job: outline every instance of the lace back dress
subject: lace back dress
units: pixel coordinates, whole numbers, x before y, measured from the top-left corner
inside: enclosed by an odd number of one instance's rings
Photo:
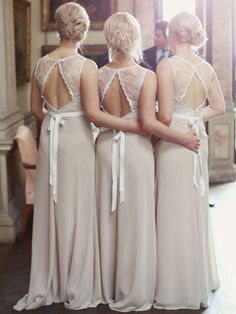
[[[219,282],[216,267],[208,202],[208,141],[204,124],[201,117],[201,112],[205,105],[207,95],[212,78],[213,70],[211,66],[203,60],[199,64],[194,64],[176,55],[168,59],[173,68],[174,80],[174,93],[173,115],[170,127],[183,132],[193,129],[200,139],[199,153],[195,153],[179,145],[161,140],[158,145],[157,152],[156,182],[157,186],[157,283],[154,307],[158,308],[171,309],[179,309],[183,308],[198,309],[201,305],[208,306],[209,299],[211,292],[219,286]]]
[[[97,231],[95,191],[95,154],[93,138],[90,125],[83,115],[80,93],[80,76],[85,59],[79,55],[56,60],[46,56],[38,60],[35,72],[35,77],[39,86],[47,113],[43,121],[41,129],[36,179],[36,195],[34,209],[31,271],[30,278],[29,292],[13,308],[18,311],[38,308],[44,305],[63,302],[67,308],[75,310],[97,305],[100,301],[100,267]]]
[[[155,224],[154,195],[154,158],[150,138],[131,133],[106,129],[102,129],[98,137],[96,149],[96,178],[100,244],[102,284],[103,301],[108,304],[112,310],[125,312],[137,310],[142,311],[149,309],[152,305],[155,288],[156,260]],[[105,66],[99,70],[99,82],[100,102],[105,111],[111,108],[125,119],[138,119],[138,102],[146,71],[143,67],[136,65],[126,68],[115,69]],[[122,108],[118,109],[121,98],[123,104]],[[117,103],[113,102],[117,99]]]

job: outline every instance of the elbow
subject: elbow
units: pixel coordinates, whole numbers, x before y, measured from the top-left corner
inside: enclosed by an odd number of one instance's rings
[[[225,114],[226,110],[225,106],[217,110],[217,115],[220,116]]]
[[[31,112],[34,117],[37,118],[38,116],[37,111],[32,108],[31,107]]]
[[[39,111],[37,109],[33,108],[31,108],[31,112],[34,117],[38,120],[42,119],[41,118],[41,115]]]
[[[224,115],[226,111],[225,108],[224,110],[220,110],[219,113],[219,115]]]
[[[93,111],[87,111],[86,110],[85,115],[88,121],[95,124],[96,122],[96,116]]]
[[[148,125],[145,124],[141,126],[143,127],[142,128],[146,133],[151,134],[154,132],[151,130],[153,130],[151,126],[147,124]]]
[[[221,116],[222,115],[225,114],[226,110],[226,106],[224,106],[220,111]]]
[[[141,128],[146,132],[149,134],[152,134],[154,129],[153,127],[153,123],[149,121],[141,121]]]
[[[166,116],[164,117],[159,117],[159,119],[158,120],[163,124],[169,127],[171,122],[172,118],[171,116]]]
[[[215,107],[214,109],[216,113],[217,117],[218,116],[224,115],[224,114],[226,111],[226,105],[224,99],[223,99],[220,101],[216,102],[214,107]]]
[[[92,113],[85,112],[85,116],[88,121],[94,123],[94,117]]]
[[[96,125],[97,126],[99,125],[99,121],[100,121],[99,117],[100,111],[99,112],[91,111],[87,111],[86,113],[85,111],[85,116],[89,122],[90,122]]]
[[[33,116],[37,117],[38,113],[38,109],[32,102],[31,105],[30,110]]]

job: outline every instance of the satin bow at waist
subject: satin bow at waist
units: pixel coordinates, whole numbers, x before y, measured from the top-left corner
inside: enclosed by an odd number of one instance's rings
[[[174,112],[172,118],[175,119],[186,120],[189,126],[194,132],[197,136],[198,138],[202,136],[206,137],[205,127],[203,121],[201,117],[201,112],[187,113],[182,113]],[[193,160],[193,180],[195,187],[199,190],[200,190],[201,195],[204,196],[206,188],[206,187],[203,175],[203,164],[201,152],[196,153],[194,151]]]
[[[121,131],[120,131],[113,137],[112,152],[112,199],[111,212],[115,211],[117,207],[118,191],[118,175],[117,171],[118,165],[118,148],[119,150],[119,199],[120,203],[124,202],[125,197],[124,184],[125,179],[124,172],[124,168],[125,146],[125,132]]]
[[[125,172],[124,167],[125,167],[124,163],[125,155],[125,143],[126,133],[122,131],[117,131],[113,130],[114,134],[112,146],[112,197],[111,212],[115,211],[117,207],[118,195],[118,178],[117,167],[119,170],[119,203],[123,203],[125,199]],[[137,110],[133,110],[121,118],[128,120],[137,120],[138,116],[138,114]],[[100,132],[110,131],[112,130],[104,127],[101,127]],[[118,163],[118,155],[119,157],[119,166]],[[118,154],[119,151],[119,156]]]
[[[125,146],[125,139],[126,135],[125,132],[121,131],[115,132],[117,131],[106,128],[100,128],[100,132],[110,131],[114,133],[112,145],[112,195],[111,212],[113,212],[117,209],[118,191],[118,176],[117,167],[119,170],[119,199],[120,203],[124,202],[124,193],[125,195],[124,186],[125,177],[124,174],[124,168]],[[118,162],[118,157],[119,159],[119,165]]]
[[[81,116],[84,114],[82,111],[62,112],[55,112],[50,110],[46,113],[50,116],[50,121],[49,123],[48,130],[50,133],[50,173],[49,182],[52,188],[52,194],[53,200],[56,204],[57,202],[57,174],[58,166],[57,168],[58,156],[58,144],[59,126],[64,126],[65,122],[64,117],[70,117]]]
[[[186,113],[174,112],[172,116],[172,119],[182,120],[186,120],[189,126],[196,132],[197,136],[204,135],[206,135],[205,131],[205,127],[201,116],[201,112],[194,113]]]

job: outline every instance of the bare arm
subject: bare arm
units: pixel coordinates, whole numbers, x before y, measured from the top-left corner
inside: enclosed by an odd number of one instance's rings
[[[159,121],[160,121],[166,125],[169,126],[170,123],[172,118],[173,106],[174,93],[173,74],[173,70],[171,65],[169,61],[167,60],[162,60],[164,61],[160,62],[156,69],[157,85],[158,110],[158,116],[157,114]]]
[[[37,82],[35,78],[35,76],[33,73],[31,84],[31,111],[34,116],[35,116],[38,124],[40,126],[44,118],[45,114],[43,111],[43,102],[41,97],[41,93]]]
[[[81,75],[81,94],[84,112],[88,120],[98,126],[101,126],[113,129],[126,131],[131,132],[140,132],[139,124],[135,121],[129,121],[119,117],[116,117],[110,114],[106,113],[101,110],[99,106],[98,87],[98,72],[97,67],[95,63],[91,61],[86,61]]]
[[[204,108],[202,113],[202,117],[204,122],[209,120],[217,116],[224,114],[225,110],[225,102],[217,77],[214,71],[213,72],[213,76],[208,92],[207,98],[209,102],[209,105]]]
[[[139,104],[139,111],[140,121],[143,128],[146,132],[153,134],[167,141],[183,145],[188,148],[196,152],[199,146],[199,142],[198,138],[194,135],[190,133],[182,133],[175,130],[171,129],[156,119],[155,112],[156,85],[157,85],[155,74],[150,71],[148,71],[145,77],[144,83],[141,92]]]

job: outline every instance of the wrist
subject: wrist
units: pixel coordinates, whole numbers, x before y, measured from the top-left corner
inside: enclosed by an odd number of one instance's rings
[[[134,123],[132,122],[134,121],[127,121],[127,126],[126,131],[130,132],[134,132],[136,129],[136,127]]]
[[[179,134],[179,143],[184,146],[186,145],[186,137],[185,133],[181,133],[183,134]]]

